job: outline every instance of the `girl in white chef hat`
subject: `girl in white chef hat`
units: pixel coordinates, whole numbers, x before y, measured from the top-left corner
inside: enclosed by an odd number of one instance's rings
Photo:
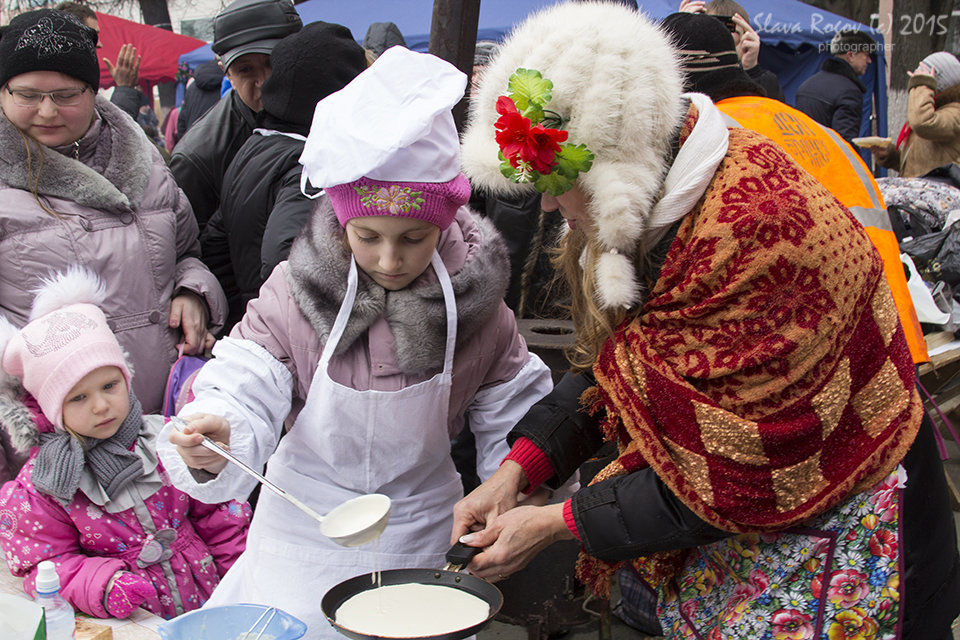
[[[197,399],[180,411],[190,427],[161,438],[160,454],[177,486],[198,498],[212,501],[250,493],[253,480],[198,445],[204,433],[254,467],[267,466],[267,477],[322,514],[359,494],[384,493],[392,499],[391,518],[379,542],[379,569],[440,566],[452,532],[451,508],[462,495],[462,484],[450,455],[450,439],[462,429],[466,415],[477,442],[479,476],[488,478],[507,454],[507,430],[552,387],[549,369],[527,349],[510,310],[502,300],[510,273],[505,247],[491,225],[466,208],[470,185],[460,172],[458,136],[450,109],[462,98],[467,77],[439,58],[394,46],[347,86],[318,103],[301,160],[305,180],[325,191],[286,261],[276,268],[229,337],[221,340],[193,386]],[[307,622],[309,639],[336,635],[318,607],[318,597],[340,581],[373,570],[371,557],[324,539],[316,522],[271,493],[260,495],[246,551],[213,595],[211,603],[252,602],[280,607]]]

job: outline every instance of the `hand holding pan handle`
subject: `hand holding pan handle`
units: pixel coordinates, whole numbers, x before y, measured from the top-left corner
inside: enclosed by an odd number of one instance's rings
[[[462,570],[476,554],[483,550],[479,547],[473,547],[457,542],[448,551],[445,557],[447,563],[442,570],[456,572]]]

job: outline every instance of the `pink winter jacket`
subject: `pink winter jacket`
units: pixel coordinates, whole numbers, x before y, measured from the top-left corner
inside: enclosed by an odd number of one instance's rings
[[[32,466],[40,448],[35,447],[16,479],[0,487],[0,544],[11,572],[24,578],[24,590],[29,595],[34,594],[37,566],[41,560],[54,560],[60,578],[62,595],[78,610],[96,617],[110,617],[103,603],[108,580],[118,571],[130,571],[151,581],[160,595],[144,602],[142,606],[157,615],[168,619],[203,605],[226,572],[244,549],[251,512],[249,505],[235,501],[205,505],[173,487],[158,460],[158,469],[164,486],[137,506],[117,513],[108,513],[80,491],[66,508],[56,499],[38,492],[31,481]],[[168,559],[149,564],[137,561],[146,544],[162,529],[176,530],[176,538],[169,546],[173,553]],[[162,420],[159,416],[144,416],[144,424],[158,432]],[[137,510],[152,523],[146,531],[137,516]]]

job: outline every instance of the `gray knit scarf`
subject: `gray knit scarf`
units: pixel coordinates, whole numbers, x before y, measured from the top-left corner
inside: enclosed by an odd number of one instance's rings
[[[143,466],[138,456],[131,449],[141,431],[142,421],[142,411],[140,401],[130,392],[130,411],[114,435],[102,440],[87,438],[84,443],[79,439],[62,430],[40,434],[40,449],[35,461],[31,476],[33,484],[39,491],[55,498],[64,504],[69,504],[78,490],[84,464],[88,466],[108,496],[112,496],[143,474]]]

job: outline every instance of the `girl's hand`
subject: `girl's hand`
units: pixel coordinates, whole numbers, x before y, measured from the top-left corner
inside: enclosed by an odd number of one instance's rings
[[[501,514],[517,506],[518,493],[526,486],[527,482],[521,466],[513,460],[506,460],[489,479],[456,504],[453,509],[454,520],[451,545],[457,542],[460,537],[468,532],[478,530],[491,523]]]
[[[148,580],[134,573],[123,571],[115,574],[108,583],[105,600],[105,607],[110,615],[119,619],[125,619],[147,600],[157,598],[157,591],[153,584]]]
[[[563,518],[564,503],[542,506],[519,506],[500,515],[485,529],[464,536],[461,541],[471,546],[484,547],[484,551],[475,556],[469,565],[470,572],[490,582],[501,580],[522,569],[542,550],[554,542],[565,539],[574,539]]]
[[[227,460],[216,453],[202,446],[203,440],[203,435],[205,435],[223,448],[229,451],[230,429],[230,424],[225,418],[209,414],[194,414],[183,418],[187,425],[180,431],[173,429],[170,434],[169,441],[177,447],[178,452],[188,467],[196,469],[201,469],[217,475],[227,465]]]
[[[212,347],[215,341],[214,337],[208,330],[209,315],[205,301],[194,292],[184,291],[172,298],[169,320],[169,327],[174,328],[180,328],[183,334],[184,342],[184,353],[191,355],[197,355]]]

